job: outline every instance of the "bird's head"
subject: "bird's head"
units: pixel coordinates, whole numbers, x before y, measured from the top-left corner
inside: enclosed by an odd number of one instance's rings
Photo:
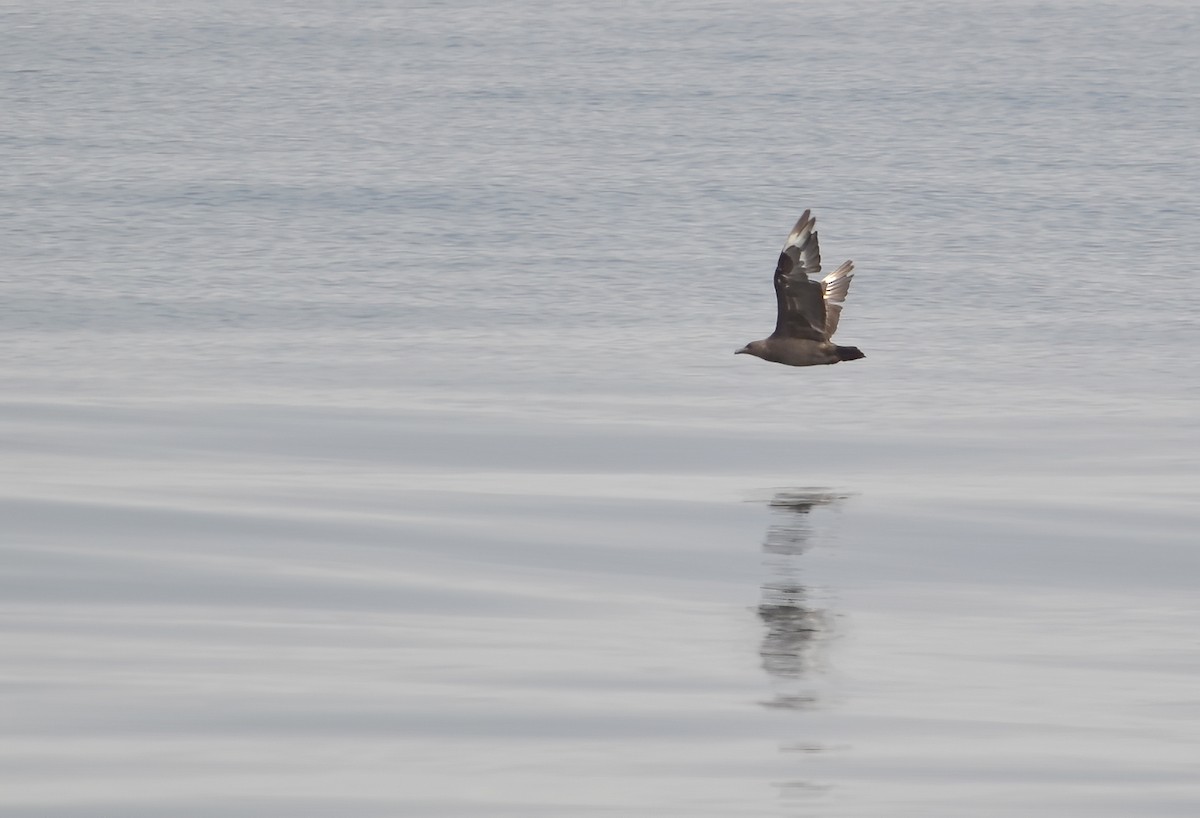
[[[752,341],[740,349],[735,351],[735,354],[750,354],[762,358],[765,350],[764,342],[760,340],[756,341]]]

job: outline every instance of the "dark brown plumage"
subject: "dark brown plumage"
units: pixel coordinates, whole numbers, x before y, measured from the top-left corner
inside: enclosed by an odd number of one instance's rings
[[[845,298],[852,278],[853,262],[847,261],[819,281],[809,278],[821,272],[821,259],[814,217],[806,210],[792,230],[779,257],[774,277],[777,300],[777,322],[775,330],[768,338],[752,342],[736,352],[754,355],[765,360],[792,366],[824,365],[866,357],[858,348],[838,346],[830,341],[837,328]]]

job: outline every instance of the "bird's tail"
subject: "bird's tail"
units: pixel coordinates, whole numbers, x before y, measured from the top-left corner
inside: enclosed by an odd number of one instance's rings
[[[859,348],[850,346],[835,346],[835,352],[839,361],[857,360],[865,357],[865,355]]]

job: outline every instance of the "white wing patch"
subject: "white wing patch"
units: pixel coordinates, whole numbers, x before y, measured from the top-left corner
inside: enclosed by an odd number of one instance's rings
[[[844,301],[848,293],[849,286],[853,276],[853,261],[846,261],[835,270],[821,280],[822,292],[826,308],[825,334],[827,339],[832,338],[837,328]]]
[[[821,271],[821,261],[818,238],[815,229],[815,218],[810,216],[810,211],[806,210],[795,225],[789,235],[785,244],[783,252],[789,256],[795,264],[796,270],[806,276],[813,275]]]

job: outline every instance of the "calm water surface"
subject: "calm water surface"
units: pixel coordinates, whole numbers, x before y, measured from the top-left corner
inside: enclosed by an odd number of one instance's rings
[[[1198,811],[1200,446],[1200,162],[1200,13],[1186,3],[911,3],[391,4],[375,2],[17,3],[0,9],[0,207],[3,241],[0,382],[0,813],[25,818],[191,816],[1194,816]],[[730,354],[774,326],[770,274],[787,228],[806,206],[817,211],[827,265],[851,256],[859,269],[838,334],[869,357],[842,366],[794,371]]]

